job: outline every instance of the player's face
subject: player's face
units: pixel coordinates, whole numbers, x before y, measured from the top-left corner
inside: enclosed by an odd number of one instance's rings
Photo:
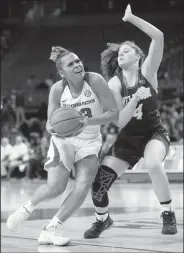
[[[62,76],[63,74],[65,78],[69,80],[74,80],[74,81],[79,78],[79,79],[83,79],[84,75],[84,67],[81,61],[78,56],[73,53],[71,53],[65,56],[61,59],[62,67]]]
[[[125,44],[123,44],[120,49],[118,53],[118,63],[119,65],[122,69],[130,67],[131,65],[136,63],[139,60],[140,56],[138,55],[137,54],[134,48],[129,45]]]

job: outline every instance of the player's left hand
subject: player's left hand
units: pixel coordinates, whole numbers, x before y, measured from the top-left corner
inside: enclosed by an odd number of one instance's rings
[[[81,112],[81,117],[83,117],[79,120],[79,124],[80,122],[83,126],[76,132],[75,136],[79,135],[88,124],[88,120]]]
[[[137,97],[138,101],[149,98],[150,96],[151,98],[151,94],[149,86],[148,88],[144,87],[139,87],[141,88],[138,88],[137,92],[135,94]]]
[[[130,20],[132,15],[134,15],[132,13],[130,4],[129,3],[125,11],[124,17],[121,19],[125,22]]]

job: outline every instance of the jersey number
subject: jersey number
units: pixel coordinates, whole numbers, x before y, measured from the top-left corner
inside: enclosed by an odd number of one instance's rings
[[[142,108],[143,104],[140,104],[135,110],[133,116],[134,118],[135,116],[138,120],[141,119],[142,119],[143,113]]]
[[[92,112],[90,108],[83,108],[82,107],[81,112],[84,116],[89,118],[92,117]]]

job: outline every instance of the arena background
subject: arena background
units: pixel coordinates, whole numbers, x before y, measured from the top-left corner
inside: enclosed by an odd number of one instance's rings
[[[1,155],[1,172],[2,194],[2,221],[6,220],[7,216],[13,208],[10,204],[13,200],[9,191],[16,190],[20,181],[18,194],[24,190],[24,183],[34,184],[46,179],[47,175],[43,170],[43,164],[45,160],[50,138],[45,129],[48,97],[49,90],[53,83],[61,78],[56,72],[55,64],[49,60],[50,51],[52,46],[60,45],[77,53],[83,60],[86,70],[100,73],[100,54],[108,42],[120,42],[126,40],[133,40],[147,53],[150,39],[131,24],[123,25],[121,21],[126,6],[129,2],[134,13],[155,25],[164,33],[165,42],[163,59],[158,73],[160,110],[163,123],[168,129],[171,140],[171,147],[165,162],[165,169],[171,184],[179,184],[179,195],[182,191],[181,186],[183,182],[183,23],[182,19],[183,1],[179,0],[53,0],[42,0],[38,1],[28,0],[3,0],[0,8],[1,20]],[[27,151],[27,158],[9,174],[7,164],[4,159],[5,147],[8,141],[12,147],[11,152],[17,152],[17,145],[25,144]],[[136,168],[132,171],[128,171],[119,179],[123,183],[151,183],[148,174],[141,168]],[[102,127],[104,142],[111,142],[115,136],[115,126],[111,125],[107,127]],[[23,136],[19,144],[15,143],[19,135]]]

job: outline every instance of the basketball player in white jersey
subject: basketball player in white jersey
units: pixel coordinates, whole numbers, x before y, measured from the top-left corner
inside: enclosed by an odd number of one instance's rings
[[[58,196],[64,192],[68,183],[70,175],[72,169],[75,168],[75,185],[74,189],[66,198],[56,214],[46,227],[42,230],[37,243],[44,244],[51,244],[63,246],[69,243],[70,239],[63,236],[62,225],[83,202],[89,190],[97,172],[98,166],[98,154],[102,145],[100,130],[100,125],[109,123],[118,119],[118,112],[115,100],[106,82],[102,76],[96,73],[85,73],[83,65],[77,55],[61,47],[53,48],[51,55],[51,59],[56,62],[56,67],[63,79],[54,84],[51,89],[49,94],[48,117],[46,128],[48,132],[52,134],[50,146],[48,153],[48,159],[45,164],[45,168],[48,172],[47,183],[39,187],[28,202],[20,207],[16,212],[9,216],[7,223],[7,227],[14,232],[31,214],[36,207],[42,202]],[[70,106],[81,112],[85,116],[81,121],[84,126],[75,137],[63,138],[54,133],[50,124],[50,119],[53,112],[61,106]],[[129,121],[139,99],[143,99],[151,95],[146,89],[140,89],[125,109],[125,121]],[[105,113],[102,112],[105,108]]]

